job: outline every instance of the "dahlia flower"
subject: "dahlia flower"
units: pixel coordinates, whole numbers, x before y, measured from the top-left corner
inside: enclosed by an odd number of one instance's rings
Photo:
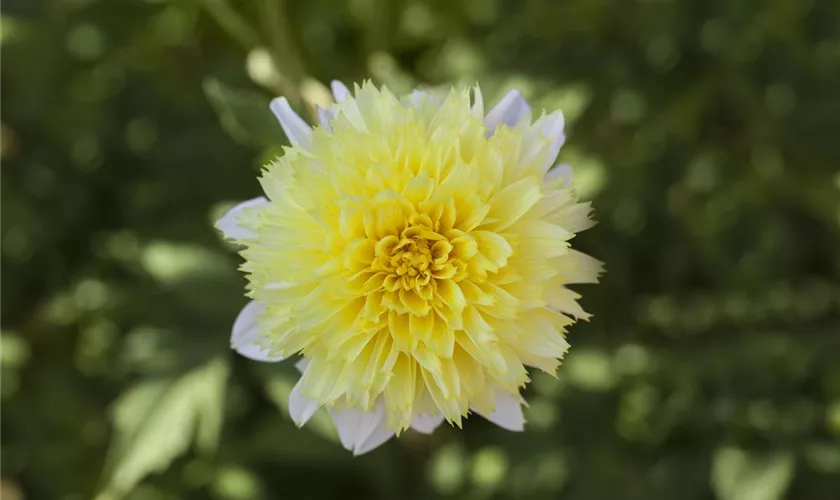
[[[588,318],[568,284],[597,282],[602,264],[569,245],[575,234],[592,226],[589,203],[579,203],[570,184],[572,172],[568,166],[552,167],[565,138],[563,114],[554,111],[533,121],[530,109],[520,92],[511,91],[486,114],[480,89],[455,89],[441,98],[419,90],[402,98],[369,83],[353,89],[333,82],[334,103],[318,112],[318,124],[311,128],[281,96],[270,104],[292,146],[265,168],[259,180],[265,195],[236,205],[216,223],[225,236],[241,245],[250,300],[233,324],[231,344],[238,353],[254,360],[276,362],[298,354],[301,376],[290,396],[289,411],[300,427],[322,406],[332,415],[342,445],[357,455],[370,451],[408,428],[429,434],[444,420],[458,427],[473,412],[508,430],[521,431],[524,424],[522,390],[529,380],[528,367],[554,374],[569,346],[564,333],[574,321]]]

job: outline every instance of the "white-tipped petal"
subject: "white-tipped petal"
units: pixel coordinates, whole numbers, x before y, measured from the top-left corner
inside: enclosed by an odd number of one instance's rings
[[[238,221],[239,218],[247,208],[255,207],[268,204],[270,202],[264,197],[259,197],[242,202],[229,209],[216,223],[216,228],[220,230],[226,238],[231,239],[238,240],[253,238],[257,235],[254,232],[241,226]]]
[[[301,393],[301,389],[302,383],[299,381],[293,389],[289,397],[289,413],[294,422],[299,426],[303,426],[314,414],[318,410],[319,406],[316,401],[305,396]]]
[[[573,171],[571,166],[567,164],[560,164],[548,171],[544,178],[544,182],[550,182],[556,179],[563,179],[562,184],[564,187],[568,187],[571,183],[573,178]]]
[[[312,129],[291,107],[288,101],[284,96],[271,100],[270,107],[280,123],[290,142],[294,145],[304,149],[308,149],[311,143],[311,135]]]
[[[512,431],[522,431],[524,428],[524,416],[520,400],[518,395],[514,395],[500,389],[496,391],[496,397],[495,402],[496,406],[494,411],[488,415],[483,415],[486,419],[503,428]]]
[[[431,415],[424,413],[420,415],[417,415],[412,419],[411,428],[418,432],[425,434],[430,434],[443,422],[444,418],[443,414]]]
[[[341,82],[337,80],[333,80],[331,83],[331,89],[334,96],[336,102],[342,102],[349,97],[351,93],[347,86]]]
[[[257,320],[259,314],[265,309],[264,305],[251,301],[243,308],[237,317],[233,325],[231,339],[231,346],[235,351],[244,356],[253,360],[267,362],[276,362],[281,361],[285,358],[282,356],[273,355],[261,345],[259,340],[261,335],[259,326]]]
[[[488,137],[491,136],[499,125],[503,124],[509,127],[514,127],[522,120],[529,117],[531,111],[524,96],[517,90],[511,90],[488,112],[484,120]]]

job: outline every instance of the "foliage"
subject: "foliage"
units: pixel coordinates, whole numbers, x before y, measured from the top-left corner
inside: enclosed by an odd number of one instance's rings
[[[2,412],[2,494],[30,499],[159,498],[485,498],[823,500],[840,490],[840,172],[840,4],[827,0],[650,0],[638,2],[574,0],[306,0],[170,0],[30,2],[5,1],[2,17]],[[258,168],[286,142],[266,107],[272,95],[286,94],[306,117],[325,99],[325,83],[334,78],[352,81],[369,77],[402,93],[419,84],[481,83],[489,102],[511,87],[521,88],[538,107],[564,109],[570,135],[560,159],[573,165],[580,194],[593,201],[600,224],[575,243],[608,264],[602,284],[578,289],[595,318],[571,331],[572,349],[557,379],[536,375],[529,390],[528,432],[514,435],[473,417],[461,431],[441,427],[430,439],[411,433],[358,460],[340,448],[324,417],[299,431],[282,408],[297,372],[291,366],[250,363],[228,352],[229,326],[245,300],[237,256],[211,226],[229,204],[256,195]]]

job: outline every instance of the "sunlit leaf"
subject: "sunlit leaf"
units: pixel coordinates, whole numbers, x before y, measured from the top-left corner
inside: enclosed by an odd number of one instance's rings
[[[141,256],[141,264],[146,271],[161,283],[172,283],[196,275],[202,275],[215,271],[222,272],[227,269],[227,262],[218,255],[199,245],[186,244],[164,241],[156,241],[148,244],[143,250]]]
[[[210,453],[216,450],[223,422],[224,412],[223,412],[226,389],[226,382],[228,374],[228,363],[216,359],[205,367],[201,376],[197,378],[193,386],[197,417],[196,448],[203,453]]]
[[[105,489],[100,498],[120,498],[132,489],[146,476],[166,469],[175,458],[186,452],[196,434],[197,448],[204,452],[212,450],[218,438],[222,417],[224,391],[228,370],[226,362],[216,359],[176,379],[166,379],[142,382],[128,391],[117,401],[113,411],[115,434],[112,445],[110,467]]]
[[[428,462],[428,479],[431,485],[438,491],[446,494],[455,492],[462,486],[468,464],[462,447],[456,444],[449,444],[437,450]]]
[[[0,335],[0,366],[16,368],[25,365],[30,356],[30,349],[28,344],[24,338],[15,332],[7,331],[3,331]]]
[[[769,455],[763,455],[751,454],[739,449],[731,448],[722,448],[716,453],[713,460],[712,475],[712,487],[717,498],[721,500],[777,500],[782,498],[790,484],[794,470],[794,458],[789,452],[782,452]]]

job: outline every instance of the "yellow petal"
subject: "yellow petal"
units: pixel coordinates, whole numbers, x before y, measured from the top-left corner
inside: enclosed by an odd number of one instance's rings
[[[457,284],[450,280],[439,280],[437,286],[437,294],[444,303],[455,312],[463,311],[467,304],[466,299],[461,289]]]
[[[408,290],[402,289],[398,292],[400,301],[407,311],[414,315],[421,316],[427,315],[430,310],[430,306],[427,301],[421,297],[413,290]]]
[[[493,272],[496,272],[507,264],[508,258],[513,254],[513,250],[509,242],[501,235],[495,232],[478,230],[471,233],[478,245],[478,251],[486,257],[493,265]]]
[[[526,177],[504,188],[493,196],[488,202],[490,209],[486,216],[494,222],[485,225],[490,229],[497,231],[503,230],[517,221],[537,203],[541,197],[540,188],[540,181],[535,177]]]

